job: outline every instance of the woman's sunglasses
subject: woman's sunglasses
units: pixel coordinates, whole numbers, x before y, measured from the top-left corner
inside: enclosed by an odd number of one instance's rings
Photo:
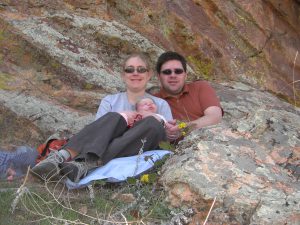
[[[177,68],[173,70],[169,69],[162,70],[161,73],[165,75],[171,75],[173,71],[176,75],[179,75],[183,73],[184,71],[184,70],[180,68]]]
[[[124,69],[124,72],[127,73],[134,73],[136,71],[138,73],[144,73],[148,71],[148,69],[144,67],[137,67],[136,69],[133,67],[128,67]]]

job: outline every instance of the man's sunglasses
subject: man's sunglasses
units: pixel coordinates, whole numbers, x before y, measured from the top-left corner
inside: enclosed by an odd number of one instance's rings
[[[173,70],[169,69],[162,70],[161,73],[165,75],[171,75],[173,71],[176,75],[179,75],[183,73],[184,71],[184,70],[180,68],[177,68]]]
[[[137,67],[136,69],[133,67],[128,67],[124,69],[124,72],[127,73],[134,73],[136,71],[138,73],[144,73],[148,71],[148,69],[144,67]]]

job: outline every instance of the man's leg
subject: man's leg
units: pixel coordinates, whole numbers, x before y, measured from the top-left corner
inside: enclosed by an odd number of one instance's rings
[[[161,141],[166,140],[165,130],[161,123],[156,119],[151,116],[135,123],[133,127],[129,129],[121,136],[116,138],[111,142],[106,151],[101,157],[103,163],[107,163],[109,161],[114,158],[121,157],[137,155],[142,147],[142,151],[146,151],[156,149]]]

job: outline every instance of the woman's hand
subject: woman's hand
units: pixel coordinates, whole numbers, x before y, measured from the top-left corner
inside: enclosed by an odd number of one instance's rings
[[[126,113],[128,120],[128,124],[130,125],[131,123],[131,125],[135,122],[137,121],[138,113],[134,111],[127,111]]]
[[[119,113],[124,117],[124,118],[129,126],[133,124],[135,122],[138,115],[139,114],[135,111],[123,111]]]

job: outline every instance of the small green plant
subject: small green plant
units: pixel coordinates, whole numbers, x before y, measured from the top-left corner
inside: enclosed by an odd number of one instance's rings
[[[185,122],[183,121],[179,121],[178,119],[177,124],[177,125],[180,131],[180,134],[177,139],[178,140],[186,136],[193,130],[195,125],[192,123]],[[175,152],[176,146],[176,139],[175,142],[165,141],[163,141],[159,143],[159,147],[162,149],[171,151]]]
[[[13,202],[14,196],[15,191],[12,189],[7,188],[7,191],[1,191],[0,194],[0,202],[1,208],[0,212],[1,224],[14,224],[11,216],[7,216],[11,214],[10,211],[10,207],[12,200]]]
[[[163,141],[159,143],[159,147],[162,149],[172,151],[174,152],[176,147],[175,144],[172,143],[168,141]]]

